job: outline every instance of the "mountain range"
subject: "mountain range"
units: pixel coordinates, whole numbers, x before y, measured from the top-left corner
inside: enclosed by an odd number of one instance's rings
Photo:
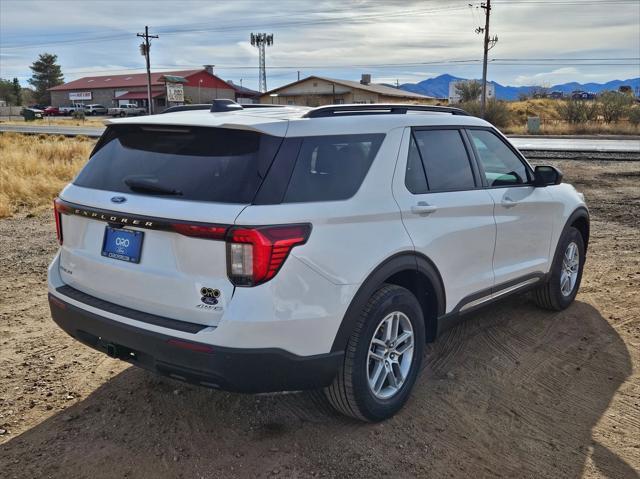
[[[399,86],[400,89],[416,93],[439,98],[448,98],[449,85],[450,81],[463,80],[465,79],[448,74],[444,74],[434,78],[430,78],[416,83],[406,83]],[[554,85],[548,88],[548,91],[561,91],[564,93],[569,93],[575,90],[580,90],[597,93],[602,91],[611,90],[617,90],[620,85],[630,85],[635,93],[640,87],[640,77],[624,80],[615,80],[604,83],[587,83],[583,84],[576,82],[571,82],[562,84]],[[533,89],[541,87],[529,86],[505,86],[493,81],[495,85],[496,97],[505,100],[516,100],[521,95],[529,94]]]

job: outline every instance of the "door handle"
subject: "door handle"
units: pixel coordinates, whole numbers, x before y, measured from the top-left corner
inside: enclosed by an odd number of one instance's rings
[[[420,201],[415,205],[411,206],[411,212],[415,214],[422,215],[427,215],[432,213],[436,211],[438,207],[431,205],[424,201]]]
[[[506,208],[510,208],[516,206],[518,203],[511,198],[507,196],[506,196],[502,198],[501,205]]]

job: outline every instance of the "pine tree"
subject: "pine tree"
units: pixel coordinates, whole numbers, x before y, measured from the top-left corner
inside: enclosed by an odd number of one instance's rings
[[[39,57],[30,67],[33,72],[32,77],[28,80],[30,84],[34,86],[35,90],[35,98],[38,103],[49,105],[51,102],[51,95],[48,89],[63,83],[63,75],[61,71],[61,67],[57,64],[57,55],[46,53],[42,53]]]
[[[18,78],[13,78],[12,86],[13,92],[14,98],[15,96],[15,105],[20,106],[22,102],[22,88],[19,82]]]

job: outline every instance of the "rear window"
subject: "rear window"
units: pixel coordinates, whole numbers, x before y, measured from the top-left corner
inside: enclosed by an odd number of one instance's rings
[[[73,183],[82,187],[118,192],[155,195],[168,195],[176,199],[229,203],[251,203],[283,139],[254,132],[220,128],[129,125],[109,126],[88,162]]]
[[[359,188],[375,157],[385,134],[365,134],[363,135],[345,135],[305,137],[302,142],[288,187],[284,196],[283,203],[341,200],[353,196]]]

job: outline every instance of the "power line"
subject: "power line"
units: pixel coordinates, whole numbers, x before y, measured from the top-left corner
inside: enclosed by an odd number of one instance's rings
[[[638,65],[640,57],[624,57],[622,58],[545,58],[535,59],[499,58],[489,59],[488,62],[493,66],[509,65],[528,66],[606,66],[610,65],[619,66],[633,66]],[[268,68],[273,69],[300,70],[309,69],[344,69],[367,68],[390,68],[420,66],[453,66],[458,65],[462,66],[482,63],[482,59],[467,59],[465,60],[441,60],[421,62],[350,64],[300,65],[273,65]],[[67,70],[67,74],[94,74],[124,72],[139,70],[142,68],[134,67],[105,70]],[[154,70],[190,70],[202,68],[202,65],[157,65]],[[251,70],[260,69],[257,65],[217,65],[218,70]]]

